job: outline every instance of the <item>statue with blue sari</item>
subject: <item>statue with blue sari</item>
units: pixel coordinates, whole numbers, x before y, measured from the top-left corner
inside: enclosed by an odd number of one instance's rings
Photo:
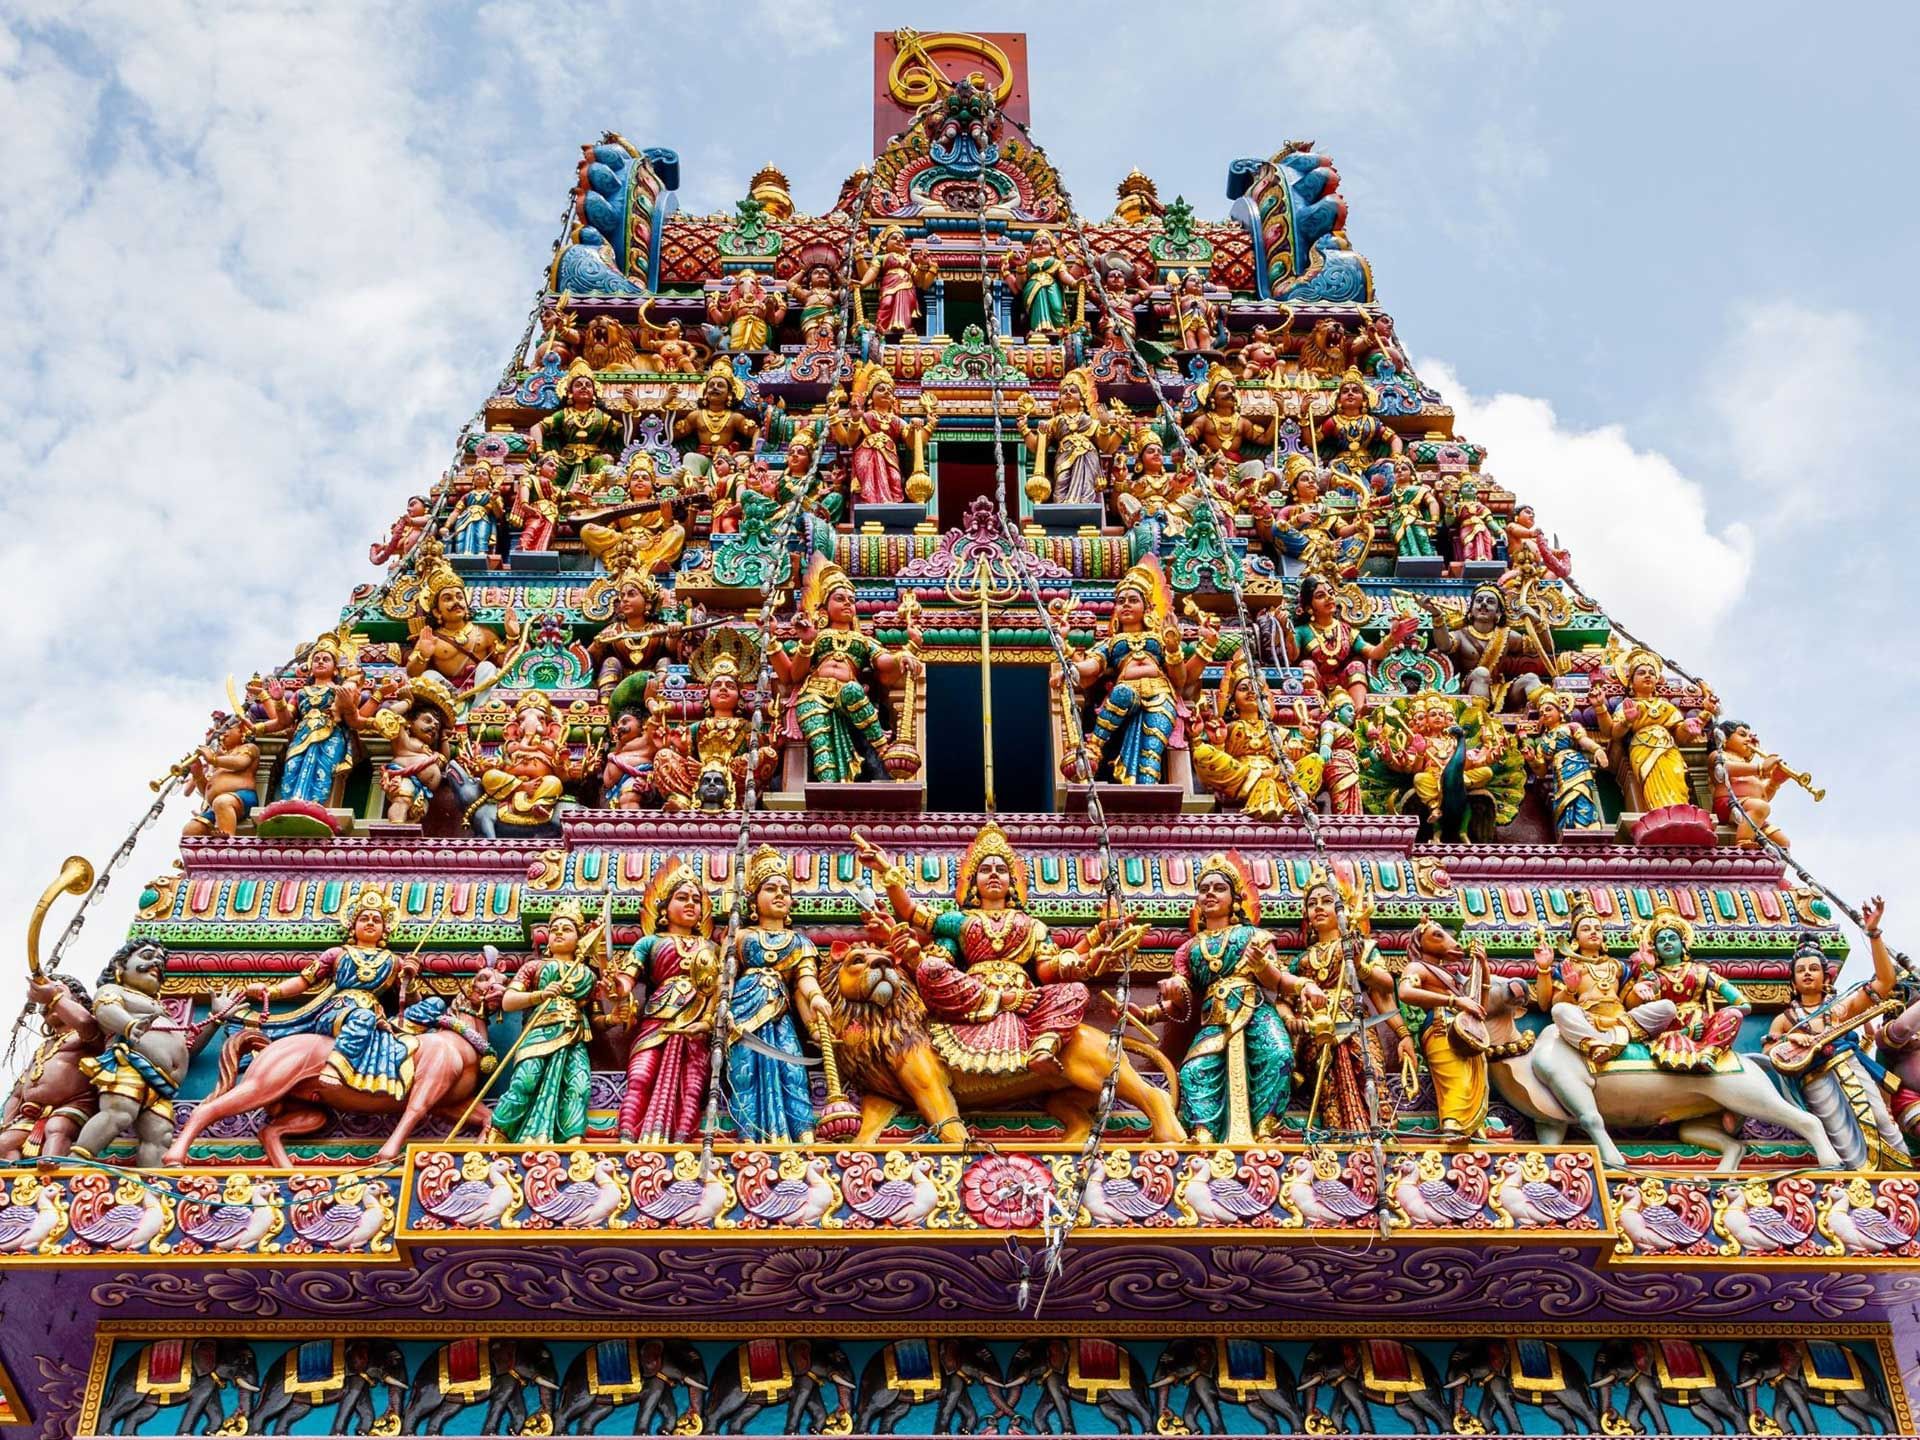
[[[796,1013],[811,1032],[824,1023],[830,1007],[817,981],[818,952],[812,941],[790,928],[793,881],[786,860],[771,847],[761,846],[750,858],[744,874],[750,920],[738,933],[734,981],[727,1000],[732,1024],[725,1065],[729,1112],[744,1141],[812,1143],[816,1121],[808,1064],[801,1047]]]
[[[334,1042],[328,1065],[345,1086],[368,1093],[402,1098],[412,1080],[413,1056],[404,1034],[388,1016],[386,997],[397,988],[403,998],[417,971],[417,961],[398,957],[386,945],[399,908],[384,890],[369,885],[355,896],[346,913],[347,943],[324,951],[296,975],[272,985],[250,985],[244,994],[259,1007],[251,1017],[229,1009],[232,1018],[242,1019],[268,1043],[294,1035],[330,1035]],[[281,1001],[304,1001],[293,1010],[277,1013],[270,1007]]]
[[[1168,754],[1179,718],[1180,691],[1196,679],[1219,643],[1219,630],[1209,619],[1201,622],[1199,643],[1183,642],[1172,616],[1167,583],[1157,557],[1151,556],[1128,571],[1116,586],[1109,632],[1087,653],[1072,661],[1078,688],[1089,692],[1106,683],[1083,743],[1084,754],[1096,779],[1107,765],[1115,782],[1124,785],[1157,785],[1164,781]]]
[[[324,807],[331,803],[337,777],[352,767],[351,736],[360,721],[359,673],[349,666],[346,637],[336,632],[319,637],[304,656],[304,681],[295,688],[276,694],[270,686],[264,694],[269,717],[259,732],[289,734],[274,795],[276,801],[297,800]]]

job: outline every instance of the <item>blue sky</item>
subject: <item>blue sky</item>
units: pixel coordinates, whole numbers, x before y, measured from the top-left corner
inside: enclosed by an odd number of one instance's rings
[[[111,850],[157,775],[222,702],[223,679],[279,661],[370,574],[364,546],[433,474],[519,334],[583,142],[608,129],[681,152],[688,210],[728,208],[763,161],[785,167],[802,208],[820,208],[867,153],[870,32],[958,19],[925,9],[762,1],[709,10],[611,4],[480,7],[16,3],[0,19],[0,341],[24,383],[0,442],[0,552],[15,604],[0,656],[17,682],[7,722],[5,902],[20,914],[64,852]],[[1887,890],[1892,934],[1920,935],[1920,887],[1908,879],[1920,769],[1907,738],[1920,686],[1905,629],[1916,595],[1902,376],[1914,371],[1916,216],[1910,149],[1920,109],[1906,74],[1920,26],[1910,6],[1851,12],[1851,25],[1784,5],[1665,7],[1235,5],[1164,7],[974,5],[967,26],[1029,31],[1035,128],[1085,211],[1103,216],[1130,166],[1220,216],[1227,162],[1308,137],[1337,161],[1352,208],[1349,228],[1424,375],[1445,388],[1500,479],[1535,502],[1608,606],[1714,681],[1726,704],[1834,792],[1820,808],[1789,791],[1778,812],[1801,854],[1853,894]],[[172,847],[149,844],[79,953],[96,960]]]

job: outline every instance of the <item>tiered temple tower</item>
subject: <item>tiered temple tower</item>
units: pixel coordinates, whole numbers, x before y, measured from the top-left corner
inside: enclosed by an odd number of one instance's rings
[[[876,36],[875,156],[814,216],[769,164],[729,214],[683,214],[678,157],[610,133],[582,149],[573,216],[547,267],[540,317],[433,492],[408,502],[337,627],[242,686],[164,786],[193,795],[179,870],[149,883],[104,974],[39,956],[41,920],[92,881],[71,861],[31,924],[36,1054],[14,1090],[0,1147],[0,1423],[65,1434],[1909,1433],[1920,1205],[1908,1133],[1920,1110],[1920,1004],[1868,908],[1862,982],[1842,987],[1840,909],[1785,868],[1774,814],[1809,785],[1579,588],[1572,560],[1413,369],[1350,233],[1338,170],[1309,143],[1229,163],[1222,220],[1132,172],[1101,216],[1030,137],[1024,36]]]

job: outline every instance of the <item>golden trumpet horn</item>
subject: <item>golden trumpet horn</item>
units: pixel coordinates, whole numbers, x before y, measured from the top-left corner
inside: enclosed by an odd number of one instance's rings
[[[45,889],[33,908],[27,928],[26,955],[29,972],[36,979],[43,978],[39,949],[40,934],[47,913],[56,898],[63,893],[84,894],[94,885],[96,876],[92,865],[85,857],[74,855],[65,859],[55,880]]]

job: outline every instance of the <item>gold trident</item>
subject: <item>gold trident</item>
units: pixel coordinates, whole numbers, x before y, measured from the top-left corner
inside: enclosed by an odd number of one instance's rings
[[[1006,604],[1020,592],[1020,582],[1010,569],[1000,565],[997,550],[982,546],[973,557],[970,573],[956,576],[946,587],[947,596],[962,605],[978,603],[980,631],[980,673],[983,719],[984,807],[989,815],[996,811],[992,729],[991,672],[991,615],[993,607]]]

